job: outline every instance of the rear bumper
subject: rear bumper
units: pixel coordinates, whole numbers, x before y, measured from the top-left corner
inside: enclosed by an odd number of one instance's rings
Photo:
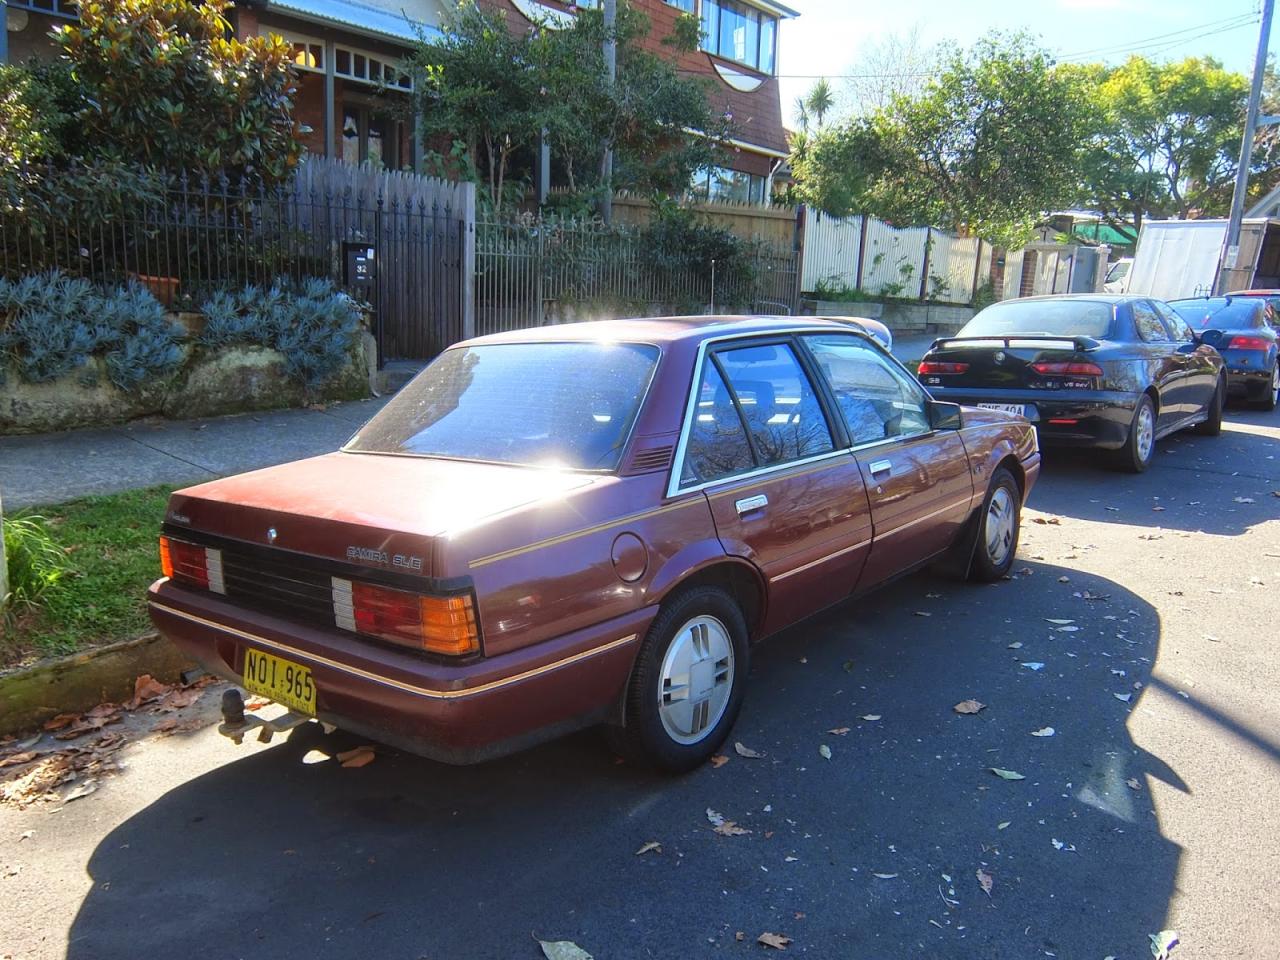
[[[299,624],[235,606],[214,595],[175,586],[161,579],[149,589],[149,614],[157,630],[213,673],[231,682],[241,683],[245,647],[263,650],[310,668],[317,690],[317,715],[320,719],[427,757],[451,763],[474,763],[508,753],[572,729],[606,719],[624,690],[638,646],[657,608],[644,608],[594,627],[503,655],[456,665],[426,660],[412,653],[375,646],[339,631]]]
[[[1249,367],[1227,366],[1227,387],[1229,396],[1238,397],[1245,396],[1254,397],[1262,395],[1271,388],[1272,378],[1270,369],[1260,369]]]
[[[1137,403],[1138,394],[1110,391],[981,390],[961,388],[930,387],[930,392],[936,399],[974,406],[985,403],[1034,405],[1038,414],[1034,421],[1041,446],[1076,446],[1118,449],[1125,443]]]

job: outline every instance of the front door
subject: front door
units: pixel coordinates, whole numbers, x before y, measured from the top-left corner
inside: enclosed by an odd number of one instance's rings
[[[680,490],[704,489],[725,552],[751,560],[769,581],[769,603],[764,629],[774,631],[851,594],[872,542],[869,506],[859,466],[849,451],[839,449],[815,389],[791,342],[779,340],[729,343],[705,356],[681,469]]]
[[[874,534],[871,552],[861,578],[860,587],[872,587],[946,550],[956,539],[974,503],[974,487],[964,444],[958,431],[933,431],[928,417],[928,395],[896,364],[859,336],[840,334],[806,335],[805,343],[831,387],[847,428],[869,497]]]
[[[1156,430],[1163,432],[1190,415],[1194,407],[1188,395],[1188,379],[1190,364],[1188,356],[1177,351],[1172,335],[1164,325],[1153,303],[1139,299],[1131,304],[1134,323],[1151,369],[1151,378],[1160,398]]]

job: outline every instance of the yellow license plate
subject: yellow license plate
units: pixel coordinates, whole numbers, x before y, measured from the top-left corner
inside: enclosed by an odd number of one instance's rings
[[[316,715],[316,687],[310,670],[286,660],[257,650],[246,649],[244,656],[243,685],[249,691],[277,702],[300,712]]]

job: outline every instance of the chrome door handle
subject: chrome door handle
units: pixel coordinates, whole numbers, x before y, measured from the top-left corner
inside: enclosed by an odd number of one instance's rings
[[[872,461],[869,465],[869,470],[873,476],[885,473],[891,472],[892,466],[891,461],[887,460]]]
[[[768,505],[768,500],[766,495],[758,495],[751,497],[742,499],[735,501],[735,506],[737,513],[741,516],[747,513],[764,508]]]

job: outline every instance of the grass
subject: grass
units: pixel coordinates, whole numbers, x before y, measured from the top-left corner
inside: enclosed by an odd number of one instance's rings
[[[53,542],[65,549],[65,574],[46,591],[37,606],[18,605],[11,612],[0,642],[0,667],[12,666],[34,656],[63,654],[140,635],[149,628],[145,600],[146,587],[160,575],[157,540],[171,486],[164,486],[112,495],[86,498],[34,511],[22,511],[10,519],[21,521],[37,514]]]

